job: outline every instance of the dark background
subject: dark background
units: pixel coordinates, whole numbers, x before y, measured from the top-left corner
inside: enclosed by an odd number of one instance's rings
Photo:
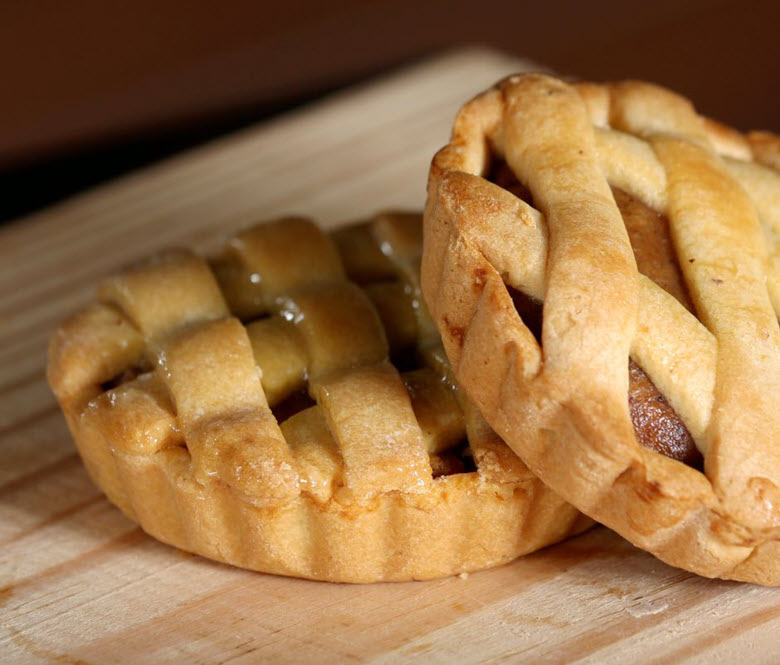
[[[466,44],[484,44],[533,59],[563,74],[597,80],[635,77],[663,83],[691,97],[701,111],[741,129],[762,128],[780,131],[780,2],[770,1],[699,0],[642,2],[594,0],[588,2],[471,0],[351,0],[267,2],[219,2],[159,0],[4,0],[0,5],[0,219],[10,219],[113,176],[429,54]]]

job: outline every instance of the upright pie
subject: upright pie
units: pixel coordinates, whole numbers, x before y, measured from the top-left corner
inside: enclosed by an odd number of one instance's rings
[[[336,581],[361,582],[431,578],[497,565],[583,529],[591,522],[538,481],[452,385],[440,341],[419,297],[418,279],[422,232],[420,215],[386,214],[329,236],[307,219],[286,219],[250,228],[229,241],[221,254],[209,262],[188,251],[166,251],[102,282],[96,303],[66,321],[55,334],[50,347],[49,377],[90,475],[113,503],[157,539],[220,561],[267,572]]]
[[[507,78],[466,105],[457,116],[450,143],[434,157],[429,180],[422,287],[457,379],[491,425],[542,480],[584,512],[669,563],[700,574],[773,585],[780,584],[780,251],[780,139],[768,133],[742,134],[698,115],[686,98],[642,82],[570,85],[543,75],[526,75]]]

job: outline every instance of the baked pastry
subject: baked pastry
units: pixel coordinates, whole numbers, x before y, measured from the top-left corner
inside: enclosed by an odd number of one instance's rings
[[[642,82],[570,85],[543,75],[511,76],[467,104],[456,117],[451,142],[434,157],[429,177],[422,283],[424,293],[457,379],[491,425],[541,479],[584,512],[669,563],[703,575],[780,585],[780,300],[780,176],[777,171],[780,139],[767,133],[742,134],[698,115],[686,98]]]
[[[251,228],[235,237],[211,264],[188,251],[167,251],[102,282],[97,302],[61,325],[51,342],[49,375],[81,455],[94,481],[123,512],[154,537],[180,548],[235,565],[272,573],[343,582],[420,579],[455,574],[501,564],[587,527],[591,522],[543,486],[452,388],[437,333],[418,299],[421,215],[384,214],[366,224],[337,231],[331,238],[306,219],[287,219]]]

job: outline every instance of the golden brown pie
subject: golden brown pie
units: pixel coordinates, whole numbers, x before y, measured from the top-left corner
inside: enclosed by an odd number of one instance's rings
[[[329,236],[305,219],[287,219],[251,228],[228,242],[223,253],[210,263],[187,251],[164,252],[101,283],[98,301],[63,324],[51,342],[49,375],[83,459],[94,481],[124,513],[157,539],[211,558],[260,571],[335,581],[361,582],[433,578],[500,564],[586,528],[591,522],[543,486],[452,387],[439,338],[419,298],[418,281],[422,231],[420,215],[387,214]]]
[[[507,78],[466,105],[455,120],[451,142],[434,157],[429,179],[422,286],[457,379],[493,427],[541,479],[584,512],[669,563],[700,574],[773,585],[780,584],[780,304],[780,175],[777,170],[780,139],[767,133],[742,134],[699,116],[686,99],[659,87],[639,82],[570,85],[543,75],[526,75]]]

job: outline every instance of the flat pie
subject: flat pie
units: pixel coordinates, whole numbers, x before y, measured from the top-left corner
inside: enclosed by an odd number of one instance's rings
[[[541,74],[509,77],[464,106],[456,119],[451,142],[434,157],[429,177],[422,287],[457,379],[493,428],[545,483],[586,513],[667,562],[702,575],[780,585],[780,244],[780,138],[767,133],[742,134],[698,115],[686,98],[644,82],[569,85]]]
[[[229,241],[221,255],[209,262],[188,251],[167,251],[102,282],[96,303],[64,322],[51,341],[49,375],[81,455],[94,481],[123,512],[156,538],[177,547],[238,566],[272,573],[343,582],[425,579],[495,566],[582,530],[592,523],[537,480],[452,385],[439,338],[419,298],[418,280],[422,233],[420,215],[384,214],[367,223],[327,235],[306,219],[286,219],[251,228]]]

